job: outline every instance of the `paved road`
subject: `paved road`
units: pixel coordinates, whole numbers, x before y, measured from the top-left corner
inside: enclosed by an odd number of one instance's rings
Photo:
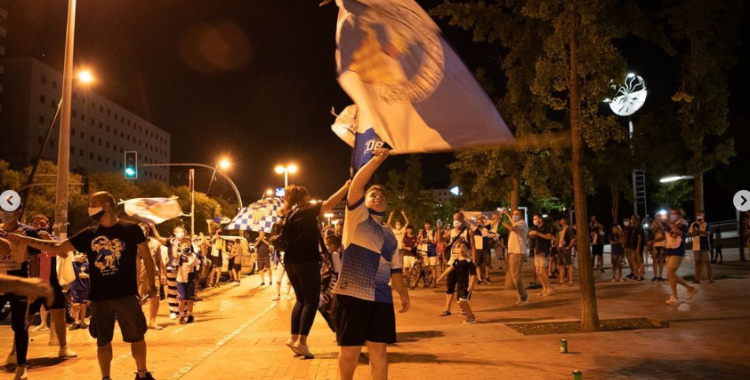
[[[598,274],[597,290],[601,318],[646,317],[670,322],[671,329],[646,330],[567,335],[572,353],[565,356],[558,351],[559,336],[524,336],[509,328],[506,323],[577,319],[579,315],[579,287],[560,287],[552,297],[532,296],[532,306],[518,309],[511,306],[515,299],[514,293],[501,291],[502,278],[498,270],[494,284],[479,286],[472,302],[478,321],[477,325],[463,326],[459,315],[440,318],[444,297],[440,289],[418,289],[412,292],[413,310],[397,317],[399,344],[389,347],[392,379],[570,379],[572,369],[581,369],[586,379],[750,379],[750,350],[746,343],[750,335],[750,279],[729,279],[701,285],[701,291],[692,301],[676,306],[665,305],[669,287],[664,283],[609,283],[610,273]],[[317,319],[310,337],[310,345],[317,358],[311,360],[301,360],[293,357],[284,344],[288,336],[288,320],[293,301],[270,302],[274,290],[259,286],[258,276],[251,276],[239,287],[227,286],[201,294],[207,300],[196,305],[196,324],[181,326],[167,318],[165,303],[159,321],[167,329],[148,333],[149,369],[160,379],[335,379],[337,350],[333,335],[321,318]],[[70,332],[71,345],[79,354],[80,358],[61,361],[54,358],[56,348],[48,346],[48,333],[32,333],[30,379],[100,379],[95,356],[95,341],[84,331]],[[114,379],[133,378],[134,366],[128,347],[121,342],[117,332],[112,372]],[[0,362],[10,350],[12,333],[8,324],[0,325]],[[735,262],[716,267],[715,272],[747,276],[750,265]],[[369,379],[364,354],[358,372],[358,379]],[[692,273],[692,261],[687,260],[681,272]],[[726,260],[736,260],[736,254],[727,253]],[[10,372],[0,372],[0,378],[10,378]],[[524,269],[530,279],[530,261]]]

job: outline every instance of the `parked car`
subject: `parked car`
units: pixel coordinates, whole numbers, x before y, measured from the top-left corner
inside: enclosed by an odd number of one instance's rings
[[[240,244],[241,250],[241,274],[245,275],[252,274],[254,271],[256,258],[255,249],[244,237],[238,236],[221,235],[220,238],[224,240],[226,243],[233,244]],[[222,274],[229,272],[228,264],[229,258],[229,250],[225,249],[222,253],[223,257]]]

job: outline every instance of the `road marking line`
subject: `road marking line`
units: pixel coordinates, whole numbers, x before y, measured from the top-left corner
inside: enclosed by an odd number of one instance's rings
[[[262,317],[275,307],[277,304],[273,303],[254,318],[246,322],[242,325],[216,343],[215,347],[207,349],[197,357],[199,360],[193,363],[189,363],[173,374],[168,380],[176,380],[181,378],[200,364],[207,358],[210,356],[223,346],[229,342]]]

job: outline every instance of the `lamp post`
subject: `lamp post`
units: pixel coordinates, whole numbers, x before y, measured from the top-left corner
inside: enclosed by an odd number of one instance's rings
[[[285,167],[286,166],[280,165],[276,166],[275,170],[277,174],[284,174],[284,180],[285,188],[288,187],[288,176],[291,172],[292,175],[298,171],[298,167],[294,164],[290,164]]]
[[[57,174],[55,204],[55,215],[54,232],[62,240],[67,239],[68,205],[68,196],[70,148],[70,130],[72,106],[74,51],[75,29],[75,21],[77,0],[69,0],[69,3],[63,73],[61,105],[61,116],[58,147]]]
[[[227,159],[222,159],[216,166],[213,171],[212,175],[206,194],[207,196],[210,191],[212,184],[214,181],[217,170],[220,168],[225,170],[229,168],[231,164]]]

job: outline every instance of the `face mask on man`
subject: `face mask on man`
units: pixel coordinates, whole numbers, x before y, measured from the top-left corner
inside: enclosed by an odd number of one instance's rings
[[[175,233],[175,237],[180,239],[184,237],[185,236],[185,232],[183,231],[178,231]]]
[[[454,228],[459,228],[463,225],[462,224],[460,221],[456,220],[452,222],[454,223],[453,224]]]
[[[695,218],[699,221],[703,221],[704,217],[703,215],[699,215]]]
[[[96,221],[100,221],[104,215],[105,214],[105,210],[101,207],[89,207],[88,209],[88,213],[90,217]]]

